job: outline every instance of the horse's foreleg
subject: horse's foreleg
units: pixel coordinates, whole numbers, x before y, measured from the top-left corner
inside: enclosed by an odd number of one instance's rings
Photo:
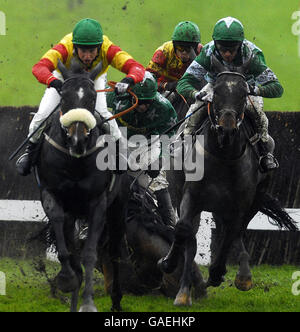
[[[73,231],[66,233],[65,237],[68,244],[68,248],[70,253],[70,263],[73,270],[76,274],[78,282],[78,286],[77,287],[72,293],[71,302],[71,306],[70,311],[73,312],[77,312],[77,307],[79,295],[79,291],[82,283],[83,277],[83,272],[82,268],[81,263],[80,249],[76,243],[75,240],[74,232]],[[75,218],[71,218],[70,221],[71,222],[73,226],[75,222]]]
[[[192,202],[191,197],[188,200],[188,204],[184,200],[181,206],[182,223],[186,225],[185,229],[186,233],[185,245],[184,258],[184,265],[183,274],[181,280],[180,288],[173,305],[192,305],[191,289],[193,282],[193,267],[194,260],[197,250],[197,243],[196,234],[199,228],[200,216]]]
[[[224,281],[224,277],[227,271],[226,268],[226,264],[229,251],[231,249],[233,242],[241,235],[241,231],[237,225],[237,221],[233,221],[229,223],[224,223],[224,229],[223,238],[217,252],[216,258],[209,268],[209,278],[207,283],[207,287],[212,286],[217,287]]]
[[[240,252],[238,260],[239,262],[239,269],[236,275],[235,281],[235,285],[239,290],[246,291],[250,290],[252,287],[252,276],[249,264],[250,257],[248,253],[245,248],[242,238],[242,236],[240,236],[236,241],[235,245],[239,252]]]
[[[70,255],[67,246],[64,234],[64,225],[66,217],[62,206],[51,193],[46,190],[42,191],[42,203],[44,210],[50,221],[54,231],[56,240],[56,244],[58,253],[58,258],[61,264],[61,270],[57,276],[57,281],[59,289],[64,292],[71,292],[78,287],[78,281],[76,275],[73,270],[70,263]]]
[[[181,306],[193,305],[192,304],[191,290],[192,282],[192,266],[197,249],[197,242],[195,237],[191,237],[186,240],[184,258],[184,265],[183,274],[181,280],[180,288],[176,296],[174,303],[174,305]]]
[[[175,305],[192,305],[191,295],[192,275],[192,267],[197,248],[197,243],[195,235],[198,229],[199,223],[198,219],[196,227],[193,223],[195,219],[195,216],[199,215],[200,209],[195,203],[197,201],[191,196],[189,189],[184,193],[180,207],[180,219],[175,227],[175,237],[173,243],[169,252],[165,259],[159,261],[160,266],[166,269],[164,271],[172,270],[177,266],[180,254],[184,254],[184,263],[183,274],[181,280],[180,288],[174,302]]]
[[[242,232],[238,238],[235,243],[235,245],[239,253],[239,259],[238,257],[239,265],[239,269],[236,275],[235,281],[235,285],[239,290],[246,291],[250,290],[253,286],[252,281],[252,276],[249,264],[250,257],[244,245],[242,237],[243,233]],[[249,223],[258,211],[256,200],[253,205],[248,214],[244,218],[243,230],[247,229]]]
[[[95,306],[93,298],[94,291],[93,286],[93,272],[97,259],[97,247],[98,241],[103,231],[105,222],[106,214],[106,206],[107,202],[106,193],[91,202],[90,209],[90,215],[89,222],[88,235],[84,246],[83,257],[83,263],[85,270],[85,286],[83,294],[83,303],[79,311],[82,312],[97,312],[96,306]]]
[[[235,281],[235,285],[239,290],[246,291],[250,290],[253,286],[252,281],[252,276],[249,264],[250,257],[244,245],[242,237],[247,228],[249,223],[259,210],[258,207],[260,203],[258,196],[253,203],[251,208],[248,213],[244,216],[243,221],[242,229],[240,234],[235,243],[235,245],[239,253],[238,262],[239,260],[239,269],[236,275]]]
[[[190,237],[193,232],[192,221],[194,216],[197,214],[198,208],[192,204],[192,198],[189,193],[185,193],[182,200],[181,205],[180,212],[182,216],[178,222],[175,227],[175,237],[170,249],[167,255],[159,260],[158,263],[159,268],[165,273],[172,273],[176,268],[179,260],[179,256],[183,253],[183,251],[186,239]]]

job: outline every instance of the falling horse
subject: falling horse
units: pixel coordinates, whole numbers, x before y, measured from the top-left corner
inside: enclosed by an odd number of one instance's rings
[[[106,223],[109,231],[109,240],[110,256],[113,265],[112,310],[121,310],[120,303],[122,296],[118,281],[118,264],[117,259],[120,240],[122,236],[122,227],[126,198],[126,176],[113,174],[110,170],[99,170],[96,165],[97,154],[104,148],[97,145],[97,140],[101,134],[94,115],[96,98],[97,94],[94,87],[94,80],[101,70],[101,64],[89,73],[82,70],[78,64],[73,65],[70,70],[66,69],[63,64],[59,63],[59,68],[65,80],[61,92],[61,108],[53,116],[50,128],[44,134],[45,138],[42,144],[40,156],[37,162],[37,172],[40,183],[41,199],[42,205],[54,231],[61,269],[57,277],[58,287],[65,292],[72,292],[71,311],[77,311],[78,295],[83,278],[83,273],[81,265],[81,254],[76,246],[74,235],[75,219],[85,219],[88,225],[88,235],[82,255],[83,264],[85,269],[85,286],[83,294],[83,301],[80,311],[97,311],[93,299],[93,271],[97,258],[97,246]]]
[[[158,293],[170,297],[175,297],[179,289],[181,275],[183,270],[183,257],[181,257],[177,267],[174,272],[170,274],[162,273],[157,265],[158,259],[167,254],[174,238],[174,227],[166,223],[160,215],[151,193],[136,182],[132,188],[127,208],[125,227],[125,236],[121,243],[120,276],[120,280],[122,291],[137,295]],[[103,245],[99,246],[100,253],[97,265],[98,269],[104,274],[104,282],[105,290],[109,291],[112,279],[112,266],[107,247],[108,241],[102,241]],[[193,266],[193,272],[194,298],[206,297],[206,287],[200,271],[194,261]]]
[[[210,115],[198,130],[197,134],[204,135],[204,147],[197,140],[193,147],[193,153],[201,155],[204,159],[204,177],[199,181],[186,181],[182,185],[175,182],[178,188],[183,188],[179,194],[180,198],[180,219],[176,226],[175,237],[169,252],[158,264],[163,271],[170,273],[176,268],[179,255],[183,250],[185,254],[185,264],[180,287],[175,300],[174,305],[191,305],[191,264],[196,253],[197,243],[195,235],[199,225],[200,216],[202,211],[212,212],[218,229],[223,228],[216,257],[209,269],[209,277],[206,285],[216,287],[220,285],[226,272],[226,261],[229,250],[234,244],[239,250],[239,270],[236,277],[235,284],[240,290],[249,290],[252,284],[249,263],[249,256],[243,244],[242,237],[249,223],[258,211],[262,211],[272,217],[279,226],[292,230],[297,229],[293,221],[285,211],[281,209],[276,200],[266,193],[268,176],[260,172],[256,151],[249,144],[249,134],[253,129],[248,117],[244,117],[247,94],[247,85],[244,74],[250,64],[250,60],[241,67],[236,68],[234,72],[229,71],[214,58],[213,64],[219,73],[214,86],[214,94],[212,103],[208,105]]]

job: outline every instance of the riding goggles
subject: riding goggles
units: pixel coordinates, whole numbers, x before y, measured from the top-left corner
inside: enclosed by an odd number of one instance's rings
[[[216,47],[220,53],[224,53],[229,52],[232,54],[236,52],[237,52],[241,45],[241,43],[223,43],[216,41],[215,43]]]
[[[176,50],[177,50],[182,53],[184,52],[189,53],[191,49],[191,46],[176,46]]]

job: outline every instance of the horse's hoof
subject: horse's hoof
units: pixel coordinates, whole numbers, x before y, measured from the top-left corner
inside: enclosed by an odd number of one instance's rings
[[[113,312],[122,312],[122,308],[120,304],[118,305],[112,305],[111,310]]]
[[[235,284],[236,288],[242,291],[248,291],[253,287],[252,278],[251,276],[244,276],[236,275],[235,282]]]
[[[86,305],[82,305],[79,310],[79,312],[98,312],[96,307],[94,305],[88,304]]]
[[[74,291],[79,288],[79,283],[78,279],[75,274],[72,276],[59,273],[56,278],[57,282],[57,285],[60,290],[65,293],[69,293]]]
[[[190,295],[186,293],[181,293],[177,295],[174,301],[174,305],[177,306],[192,306],[192,299]]]
[[[172,265],[168,264],[168,260],[164,258],[162,258],[158,261],[157,265],[161,272],[164,273],[170,274],[170,273],[174,272],[174,271],[176,267],[177,266],[170,266]]]

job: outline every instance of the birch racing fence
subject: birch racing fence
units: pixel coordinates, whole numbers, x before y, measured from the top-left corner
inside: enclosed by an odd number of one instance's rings
[[[46,251],[46,247],[37,242],[27,240],[44,227],[46,219],[39,200],[39,190],[33,175],[22,177],[15,172],[15,161],[8,162],[9,156],[21,143],[26,138],[32,113],[37,112],[37,107],[22,106],[24,107],[0,107],[0,131],[1,135],[0,146],[1,155],[0,176],[0,256],[19,257],[25,258],[34,256]],[[300,112],[267,112],[270,133],[276,142],[275,154],[281,167],[272,174],[272,180],[269,187],[269,193],[276,197],[300,226],[300,135],[298,129],[300,125]],[[266,216],[258,214],[251,222],[245,235],[245,244],[251,257],[251,264],[300,264],[300,237],[299,232],[294,233],[285,231],[280,231],[277,227],[272,225]],[[198,234],[198,250],[196,258],[197,263],[206,265],[210,263],[215,249],[215,236],[214,223],[209,213],[203,213]],[[235,263],[234,250],[230,258],[230,262]]]

